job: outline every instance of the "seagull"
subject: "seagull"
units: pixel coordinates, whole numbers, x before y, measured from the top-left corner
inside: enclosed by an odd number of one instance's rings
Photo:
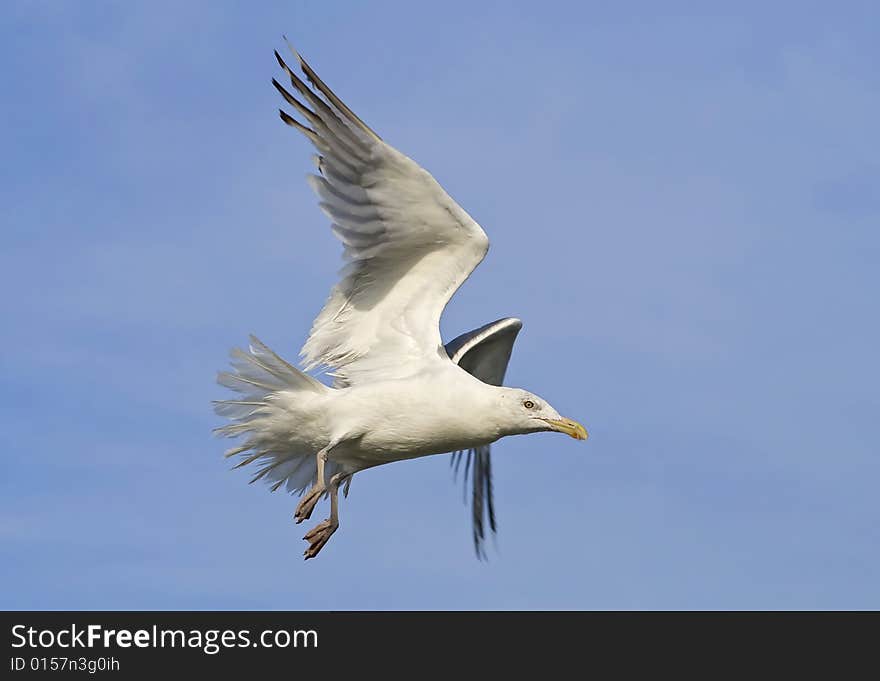
[[[312,158],[317,171],[307,179],[343,248],[344,266],[301,351],[303,370],[292,366],[252,335],[247,350],[232,349],[232,371],[218,373],[218,383],[236,393],[236,398],[214,401],[215,412],[230,421],[215,432],[241,440],[225,456],[241,458],[235,467],[256,466],[251,483],[261,479],[301,497],[293,516],[297,524],[309,519],[319,499],[329,496],[330,516],[305,534],[305,560],[316,557],[339,526],[339,490],[347,497],[354,474],[383,464],[437,454],[449,454],[456,471],[465,460],[464,480],[472,479],[472,532],[477,557],[485,557],[486,524],[496,532],[489,445],[505,436],[553,430],[583,441],[588,435],[582,424],[562,416],[541,397],[525,390],[502,385],[514,343],[523,323],[514,317],[494,321],[443,344],[438,323],[448,301],[486,255],[490,243],[482,227],[457,204],[425,169],[384,141],[338,98],[288,42],[305,82],[275,50],[275,58],[290,84],[290,91],[275,79],[271,82],[295,115],[279,109],[281,120],[304,135],[318,151]],[[333,379],[330,386],[306,372],[320,370]]]

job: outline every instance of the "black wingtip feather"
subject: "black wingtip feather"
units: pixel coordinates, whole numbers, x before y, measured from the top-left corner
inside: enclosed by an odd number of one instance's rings
[[[305,133],[314,135],[318,134],[313,130],[298,121],[281,109],[279,109],[279,116],[284,123],[290,126],[300,130]]]
[[[356,115],[323,81],[309,65],[302,56],[291,44],[289,40],[284,37],[286,43],[291,52],[296,58],[302,71],[309,82],[319,92],[350,122],[377,140],[382,139]],[[276,58],[281,66],[293,77],[293,73],[283,61],[275,49]]]
[[[490,455],[486,455],[484,459],[485,461],[485,472],[486,492],[488,516],[490,528],[493,533],[497,531],[494,503],[494,498]]]
[[[272,83],[275,88],[290,105],[302,111],[307,108],[300,102],[289,92],[274,78],[272,78]]]

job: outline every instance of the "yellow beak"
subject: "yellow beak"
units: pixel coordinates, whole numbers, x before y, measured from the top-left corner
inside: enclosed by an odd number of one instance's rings
[[[546,419],[547,423],[556,431],[564,433],[577,440],[587,440],[588,434],[583,425],[573,420],[565,418],[559,419]]]

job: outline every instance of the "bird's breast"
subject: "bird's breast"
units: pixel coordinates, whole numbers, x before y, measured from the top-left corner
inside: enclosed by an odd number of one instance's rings
[[[444,385],[427,383],[423,385],[391,385],[384,391],[365,392],[349,406],[357,415],[360,436],[346,448],[346,457],[384,462],[424,456],[471,448],[487,444],[497,439],[500,435],[491,424],[492,420],[483,416],[481,405],[473,404],[464,396]]]

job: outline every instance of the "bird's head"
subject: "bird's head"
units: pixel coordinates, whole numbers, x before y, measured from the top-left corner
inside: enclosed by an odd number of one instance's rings
[[[543,399],[525,390],[505,387],[499,389],[498,395],[500,404],[500,410],[503,417],[505,434],[521,434],[544,431],[554,431],[564,433],[578,440],[587,440],[588,434],[583,425],[571,419],[563,417],[550,405]]]

